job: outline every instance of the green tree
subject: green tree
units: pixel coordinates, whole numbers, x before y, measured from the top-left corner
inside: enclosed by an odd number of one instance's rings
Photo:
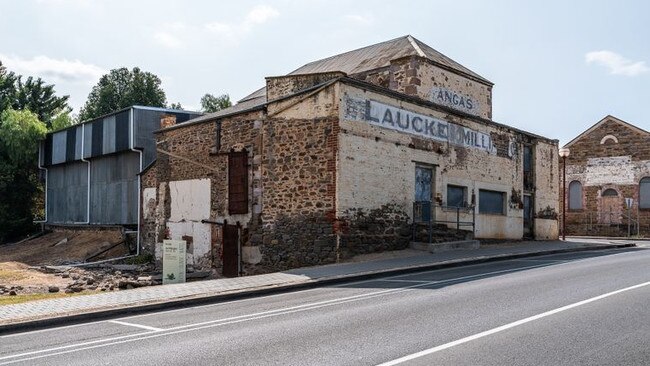
[[[45,123],[49,130],[52,126],[52,121],[60,111],[68,108],[67,102],[70,97],[66,95],[61,97],[55,95],[54,85],[48,85],[40,78],[35,79],[30,76],[23,82],[22,78],[20,75],[17,80],[15,101],[11,107],[16,110],[28,110],[36,114],[39,120]]]
[[[178,103],[172,103],[169,108],[172,109],[178,110],[182,110],[183,108],[180,102],[176,102]]]
[[[161,87],[161,81],[159,77],[151,73],[142,71],[136,67],[131,70],[125,68],[113,69],[107,74],[102,76],[97,84],[92,89],[84,106],[81,110],[79,116],[79,120],[83,121],[101,116],[132,105],[140,105],[158,107],[166,107],[166,96]]]
[[[229,107],[232,106],[230,99],[228,94],[224,94],[218,97],[216,97],[211,94],[207,93],[200,99],[202,110],[203,112],[208,113],[216,112]]]
[[[16,85],[18,77],[12,72],[8,72],[0,60],[0,113],[5,110],[13,106],[15,102],[16,92]]]
[[[72,108],[66,108],[59,111],[52,120],[51,125],[49,131],[57,131],[73,125],[77,123],[77,122],[72,114]]]
[[[37,209],[35,203],[39,196],[38,194],[41,189],[37,176],[38,143],[45,135],[47,131],[46,125],[38,119],[37,115],[27,110],[19,111],[8,109],[0,113],[0,243],[16,239],[28,234],[34,230],[33,218]]]

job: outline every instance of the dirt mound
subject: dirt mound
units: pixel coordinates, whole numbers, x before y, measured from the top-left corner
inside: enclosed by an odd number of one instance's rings
[[[128,247],[124,243],[121,232],[116,230],[95,230],[81,231],[63,230],[50,233],[25,241],[0,247],[0,262],[19,262],[33,266],[40,265],[57,265],[93,261],[122,256],[128,254]]]

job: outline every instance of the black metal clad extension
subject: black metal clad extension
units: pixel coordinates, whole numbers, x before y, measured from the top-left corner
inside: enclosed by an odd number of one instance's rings
[[[115,131],[115,151],[121,151],[128,150],[130,146],[129,141],[129,110],[116,114]]]
[[[103,119],[98,119],[92,123],[92,146],[91,157],[95,157],[103,154]]]
[[[75,154],[76,142],[77,128],[71,128],[66,131],[66,156],[65,160],[66,162],[70,162],[75,160]]]

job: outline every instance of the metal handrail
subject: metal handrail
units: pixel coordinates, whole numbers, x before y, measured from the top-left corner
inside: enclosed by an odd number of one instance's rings
[[[472,227],[472,234],[475,235],[475,221],[476,217],[474,205],[464,207],[440,205],[430,201],[413,201],[413,237],[415,240],[417,225],[415,224],[429,224],[428,231],[429,243],[433,242],[432,241],[433,224],[455,224],[457,232],[460,232],[461,227]],[[438,207],[444,212],[456,212],[456,221],[446,220],[435,220],[435,214]],[[464,214],[470,214],[471,212],[472,217],[471,221],[461,221],[460,218],[461,212]]]

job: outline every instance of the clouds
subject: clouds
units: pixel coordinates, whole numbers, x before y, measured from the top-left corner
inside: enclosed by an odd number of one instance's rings
[[[650,69],[645,63],[644,61],[633,61],[626,58],[621,55],[611,51],[605,50],[600,51],[593,51],[585,54],[585,60],[588,65],[594,63],[608,68],[611,74],[629,76],[636,76],[647,73]]]
[[[34,76],[41,77],[48,82],[62,81],[83,83],[93,85],[107,70],[92,64],[86,64],[79,60],[55,59],[45,56],[37,56],[30,59],[26,59],[16,56],[11,56],[0,54],[0,59],[8,70],[27,76]]]
[[[278,17],[281,14],[276,9],[267,5],[258,5],[251,9],[247,14],[242,21],[225,23],[221,22],[212,22],[204,25],[204,29],[213,35],[218,37],[230,43],[238,43],[241,38],[254,30],[254,28],[265,23],[274,18]]]
[[[374,20],[372,16],[368,15],[348,14],[343,17],[345,20],[353,24],[364,26],[369,26],[373,24]]]
[[[153,38],[156,43],[164,47],[172,49],[181,48],[186,44],[194,41],[204,39],[212,41],[215,39],[223,44],[236,45],[246,36],[262,25],[279,16],[280,12],[276,9],[267,5],[258,5],[249,10],[244,17],[237,21],[231,21],[227,22],[217,21],[201,24],[186,24],[178,22],[164,25],[162,29],[153,33]]]

